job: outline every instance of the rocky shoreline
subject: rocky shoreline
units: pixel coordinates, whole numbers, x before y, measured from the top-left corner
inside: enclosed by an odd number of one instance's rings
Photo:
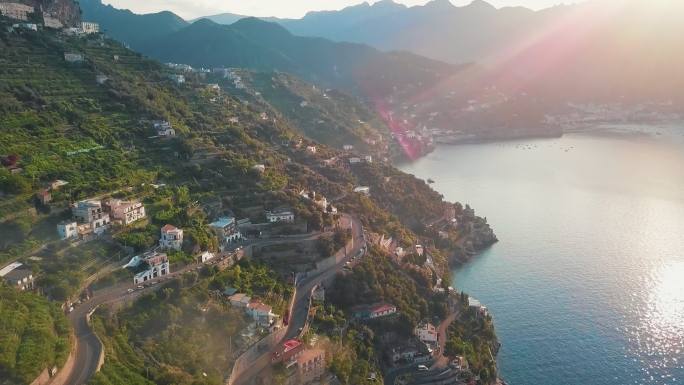
[[[458,230],[464,235],[456,248],[449,257],[449,263],[452,267],[461,265],[469,261],[478,254],[498,242],[498,238],[489,224],[486,217],[482,217],[476,216],[474,210],[467,205],[456,219],[458,222]]]

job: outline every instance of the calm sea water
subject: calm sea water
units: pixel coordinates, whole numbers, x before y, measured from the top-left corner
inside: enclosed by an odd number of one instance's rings
[[[674,130],[658,136],[622,135],[571,135],[560,139],[442,147],[429,156],[401,168],[423,179],[435,179],[434,187],[449,199],[470,203],[480,215],[487,217],[501,241],[469,264],[454,273],[456,285],[487,305],[493,315],[498,336],[503,345],[498,357],[500,373],[511,385],[606,384],[684,384],[684,139]]]

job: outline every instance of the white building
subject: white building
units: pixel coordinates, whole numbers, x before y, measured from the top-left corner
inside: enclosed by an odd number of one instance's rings
[[[21,29],[28,30],[36,32],[38,31],[38,25],[34,23],[17,23],[19,24],[15,24],[11,27],[18,29]]]
[[[358,193],[364,194],[365,195],[369,195],[370,193],[370,187],[366,186],[358,186],[353,189],[353,192]]]
[[[363,156],[365,157],[363,158],[366,163],[372,163],[373,161],[372,156],[370,155],[365,155],[367,156]]]
[[[0,5],[0,14],[8,18],[17,20],[28,21],[29,19],[29,15],[35,12],[34,7],[18,3],[6,3],[2,2]]]
[[[180,250],[182,246],[184,234],[182,229],[179,229],[172,225],[168,224],[161,228],[160,245],[161,249],[167,249]]]
[[[306,151],[312,154],[316,154],[317,150],[316,146],[307,146],[306,149]]]
[[[427,344],[434,344],[438,342],[438,331],[436,327],[430,323],[424,323],[419,325],[414,329],[414,333],[419,340]]]
[[[92,22],[81,22],[81,31],[86,34],[90,34],[99,33],[100,29],[100,27],[98,23]]]
[[[349,151],[353,150],[354,146],[349,144],[345,144],[347,145],[343,145],[343,150],[345,151]]]
[[[176,134],[170,122],[166,121],[153,121],[153,125],[155,130],[156,130],[157,136],[168,137],[172,137]]]
[[[217,220],[209,225],[216,233],[218,237],[222,244],[228,244],[236,242],[240,240],[242,236],[237,226],[236,220],[234,217],[226,216],[227,217],[222,217]]]
[[[109,201],[108,205],[111,212],[111,217],[122,222],[124,225],[128,225],[146,217],[146,214],[144,206],[141,202],[135,201],[125,201],[114,199]]]
[[[82,54],[74,53],[64,53],[64,60],[70,63],[80,63],[84,61],[84,57]]]
[[[361,159],[357,157],[350,157],[349,159],[349,163],[352,164],[357,164],[361,163]]]
[[[281,222],[290,223],[294,222],[295,218],[294,213],[290,209],[286,209],[278,209],[271,211],[267,211],[266,214],[267,221],[270,223],[274,223]]]
[[[201,253],[199,260],[200,258],[201,263],[205,263],[215,258],[215,254],[208,251]]]
[[[255,302],[250,302],[247,306],[247,313],[256,321],[257,325],[264,327],[268,327],[272,325],[275,321],[277,317],[272,311],[272,307],[256,300]]]
[[[78,229],[78,225],[76,221],[62,221],[57,226],[58,233],[61,240],[73,239],[77,238],[79,234]]]
[[[138,284],[164,276],[170,274],[170,267],[167,255],[163,253],[149,252],[140,257],[135,257],[127,266],[136,266],[145,265],[145,270],[141,271],[134,276],[134,283]]]
[[[261,164],[257,164],[252,167],[252,169],[260,173],[264,173],[266,169],[265,165]]]

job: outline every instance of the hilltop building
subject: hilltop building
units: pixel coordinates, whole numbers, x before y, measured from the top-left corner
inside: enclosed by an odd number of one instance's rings
[[[87,34],[92,34],[99,33],[100,31],[100,26],[98,23],[92,22],[81,22],[80,27],[82,33]]]
[[[6,2],[0,2],[0,14],[8,18],[16,20],[27,21],[29,20],[29,16],[35,12],[35,8],[34,7],[19,3]]]

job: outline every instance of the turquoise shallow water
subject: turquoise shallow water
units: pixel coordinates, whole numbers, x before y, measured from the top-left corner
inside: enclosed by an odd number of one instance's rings
[[[501,241],[469,264],[454,273],[456,285],[487,305],[494,317],[497,333],[503,345],[498,357],[500,373],[511,385],[534,384],[684,384],[684,141],[680,136],[572,135],[560,139],[441,147],[427,157],[401,168],[421,178],[435,180],[434,188],[444,194],[447,199],[470,203],[480,215],[487,217]]]

